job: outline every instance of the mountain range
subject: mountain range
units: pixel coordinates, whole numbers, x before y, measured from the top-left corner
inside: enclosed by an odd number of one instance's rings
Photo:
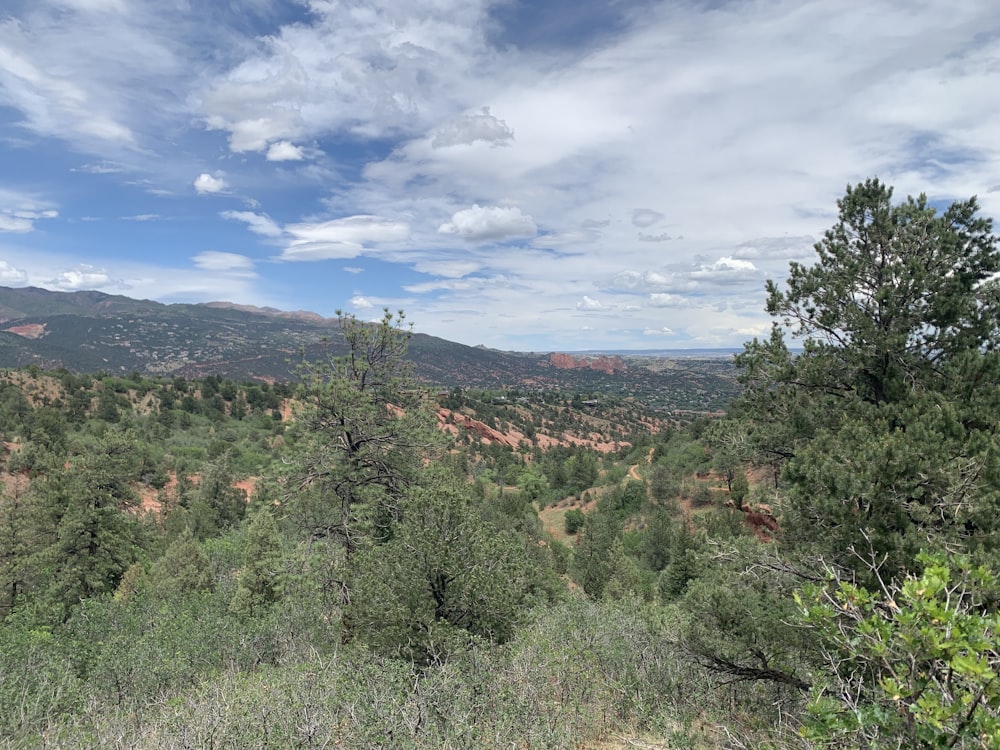
[[[47,369],[64,368],[75,372],[139,373],[150,376],[195,377],[217,375],[236,380],[286,381],[295,378],[297,364],[340,354],[346,349],[338,320],[303,311],[291,312],[220,302],[200,304],[167,304],[92,291],[56,292],[31,287],[17,288],[0,287],[0,368],[17,368],[34,365]],[[620,352],[612,354],[518,353],[469,346],[416,332],[410,342],[409,355],[418,379],[443,388],[466,387],[511,390],[562,390],[574,393],[632,398],[658,410],[714,411],[724,408],[737,389],[731,358],[704,352],[678,356]]]

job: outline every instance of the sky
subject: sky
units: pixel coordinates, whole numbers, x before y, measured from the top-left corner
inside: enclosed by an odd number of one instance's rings
[[[0,5],[0,285],[69,291],[89,289],[166,302],[224,301],[333,316],[338,309],[367,320],[401,308],[416,331],[513,352],[736,347],[769,331],[764,282],[786,278],[789,261],[813,262],[813,245],[833,223],[846,186],[874,176],[895,187],[897,198],[924,193],[938,206],[977,195],[985,216],[1000,218],[1000,11],[995,0],[369,0],[4,0]]]

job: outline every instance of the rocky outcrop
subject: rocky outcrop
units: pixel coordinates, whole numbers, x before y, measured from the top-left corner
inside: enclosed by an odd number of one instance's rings
[[[589,357],[585,356],[577,357],[568,354],[554,353],[549,356],[549,364],[558,369],[590,369],[611,375],[617,372],[624,372],[627,368],[621,357],[601,355],[596,357]]]
[[[38,339],[46,333],[45,324],[25,324],[6,328],[5,331],[9,332],[28,339]]]
[[[486,443],[498,443],[513,448],[517,447],[517,443],[509,436],[498,431],[479,421],[459,412],[452,412],[442,409],[438,414],[439,424],[444,425],[450,417],[452,424],[462,428],[478,437],[478,439]]]

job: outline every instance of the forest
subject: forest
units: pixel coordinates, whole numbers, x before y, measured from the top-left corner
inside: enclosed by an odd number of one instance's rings
[[[664,414],[633,400],[591,394],[462,389],[439,392],[414,378],[406,356],[411,329],[404,315],[387,311],[378,323],[341,318],[348,353],[303,364],[294,384],[22,369],[0,373],[0,748],[1000,748],[1000,246],[974,198],[937,209],[923,196],[895,201],[892,189],[874,178],[848,188],[810,266],[792,262],[786,281],[765,288],[772,333],[747,343],[736,359],[741,389],[724,414]]]

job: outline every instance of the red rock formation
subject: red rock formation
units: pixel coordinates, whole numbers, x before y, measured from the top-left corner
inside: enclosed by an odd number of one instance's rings
[[[24,324],[26,325],[15,326],[4,329],[8,332],[30,339],[37,339],[45,334],[45,324]]]
[[[568,354],[554,353],[549,356],[549,364],[558,369],[590,369],[610,374],[627,370],[622,358],[616,355],[611,357],[603,355],[593,358],[584,356],[576,358]]]
[[[773,534],[779,531],[779,524],[773,515],[769,506],[761,504],[756,507],[748,504],[741,508],[744,514],[744,521],[753,531],[756,536],[762,541],[767,542],[771,541]]]
[[[442,409],[439,413],[439,423],[443,423],[449,413],[454,424],[478,436],[480,440],[490,443],[499,443],[513,448],[517,447],[515,441],[508,436],[490,427],[485,424],[466,415],[456,412],[447,412]]]

